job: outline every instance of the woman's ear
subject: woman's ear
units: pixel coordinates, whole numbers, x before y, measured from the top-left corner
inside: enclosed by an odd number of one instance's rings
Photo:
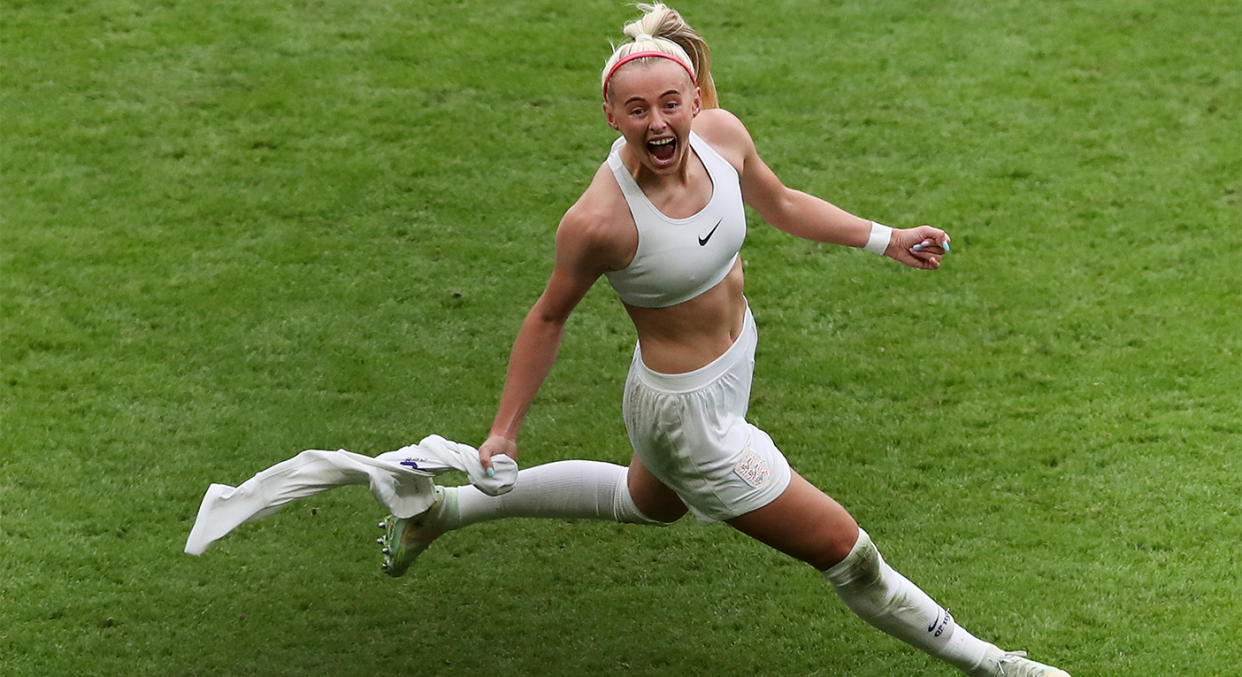
[[[608,102],[606,101],[602,104],[602,108],[605,114],[609,126],[615,130],[619,131],[619,127],[610,109]]]

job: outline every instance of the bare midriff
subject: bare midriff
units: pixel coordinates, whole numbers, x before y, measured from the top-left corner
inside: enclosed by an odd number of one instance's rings
[[[653,371],[672,374],[689,372],[707,365],[728,350],[740,334],[745,316],[746,302],[743,295],[744,276],[740,256],[730,271],[720,283],[698,296],[677,305],[661,308],[647,308],[624,304],[636,327],[643,363]]]

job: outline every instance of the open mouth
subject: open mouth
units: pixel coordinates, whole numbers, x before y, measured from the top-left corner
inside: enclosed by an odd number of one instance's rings
[[[647,141],[647,148],[650,154],[657,160],[661,162],[667,162],[673,159],[675,155],[677,146],[676,137],[669,137],[665,138]]]

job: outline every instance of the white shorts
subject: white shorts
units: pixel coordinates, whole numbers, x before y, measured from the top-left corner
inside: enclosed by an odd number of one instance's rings
[[[765,432],[746,421],[758,334],[753,317],[748,307],[741,335],[725,353],[699,370],[676,374],[652,372],[642,361],[641,348],[637,346],[627,380],[623,404],[624,418],[631,444],[645,467],[674,492],[703,521],[724,521],[765,506],[783,493],[791,478],[790,465]]]

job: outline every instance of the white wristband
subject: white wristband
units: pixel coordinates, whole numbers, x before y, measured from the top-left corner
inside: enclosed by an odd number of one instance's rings
[[[873,221],[867,243],[862,247],[867,251],[879,255],[883,255],[886,251],[891,240],[892,228]]]

